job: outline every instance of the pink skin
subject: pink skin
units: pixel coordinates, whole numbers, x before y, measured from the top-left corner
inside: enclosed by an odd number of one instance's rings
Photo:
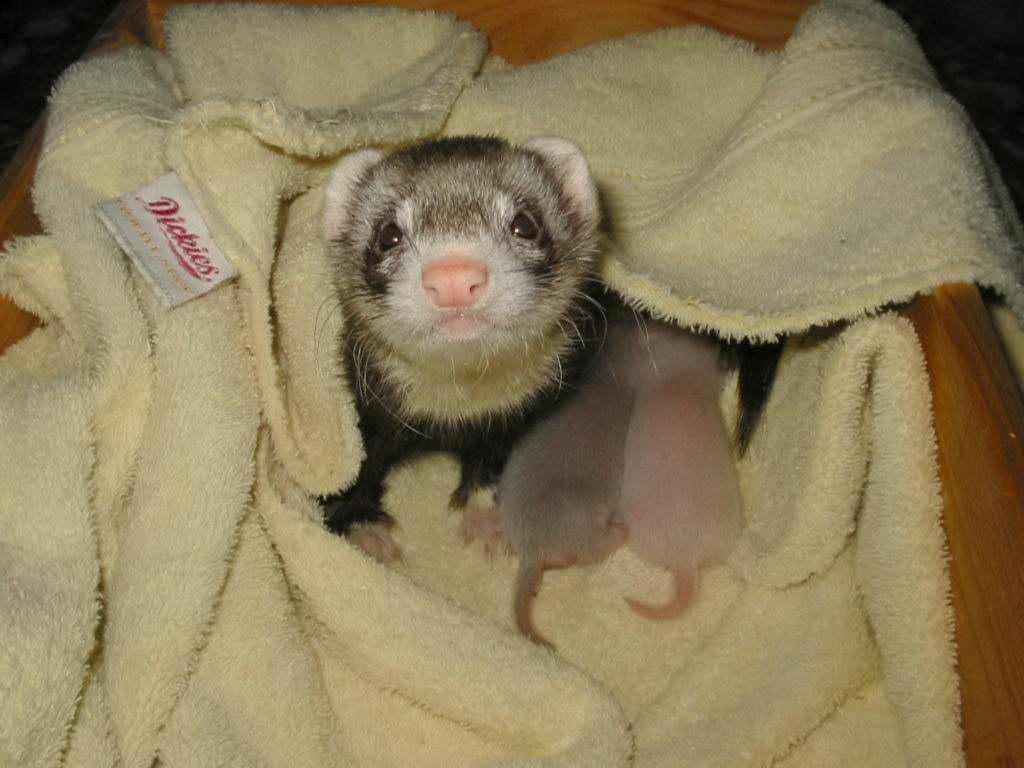
[[[514,617],[521,633],[538,644],[553,647],[532,625],[532,605],[546,570],[600,562],[621,546],[627,537],[626,527],[617,519],[616,504],[622,468],[622,448],[629,419],[630,395],[613,377],[597,370],[560,409],[537,425],[515,449],[498,484],[497,508],[486,512],[477,508],[463,518],[463,535],[467,541],[482,537],[489,552],[502,540],[520,558],[514,596]]]
[[[397,524],[389,519],[389,522],[355,526],[348,537],[350,541],[368,555],[379,562],[386,564],[393,564],[402,561],[401,549],[393,537],[391,531]]]
[[[490,551],[502,539],[520,557],[513,611],[518,629],[532,641],[551,646],[533,627],[531,609],[545,570],[601,561],[626,542],[642,560],[672,572],[676,583],[675,595],[665,605],[653,606],[627,597],[630,607],[645,618],[662,619],[677,616],[690,603],[699,566],[726,556],[741,526],[741,500],[729,440],[718,406],[720,383],[716,343],[662,324],[648,323],[643,329],[626,316],[611,317],[603,350],[579,392],[533,430],[514,451],[499,484],[497,511],[465,517],[462,527],[465,539],[484,538]]]
[[[611,517],[587,525],[586,545],[574,546],[566,551],[546,552],[538,556],[525,551],[520,557],[515,589],[513,609],[517,627],[522,634],[535,643],[554,649],[554,645],[535,628],[532,619],[532,604],[539,591],[545,571],[573,566],[594,564],[602,561],[621,546],[627,537],[627,529]]]
[[[421,275],[421,285],[432,305],[440,309],[467,309],[475,305],[484,295],[489,285],[489,274],[486,264],[476,259],[457,256],[448,256],[429,262],[423,269]]]
[[[640,615],[657,620],[677,616],[686,608],[694,592],[697,570],[704,564],[725,558],[741,527],[741,498],[729,440],[718,405],[720,389],[716,346],[706,340],[652,323],[648,331],[649,362],[629,367],[631,383],[636,387],[636,398],[624,446],[625,459],[618,507],[628,528],[630,548],[645,562],[668,569],[676,581],[675,595],[664,605],[653,606],[629,598],[626,602]]]

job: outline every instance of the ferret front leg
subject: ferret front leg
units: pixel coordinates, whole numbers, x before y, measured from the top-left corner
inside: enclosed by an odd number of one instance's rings
[[[483,540],[485,552],[489,555],[509,551],[492,491],[486,497],[482,492],[491,488],[496,484],[507,458],[507,451],[481,446],[461,454],[461,475],[459,485],[451,495],[450,506],[462,513],[461,534],[465,544],[478,540]]]
[[[382,483],[379,478],[374,478],[365,483],[361,473],[360,478],[355,485],[345,491],[321,497],[320,502],[324,512],[324,523],[327,528],[338,535],[347,536],[354,526],[379,523],[393,525],[394,520],[380,508],[380,497],[383,491]]]
[[[381,562],[388,563],[401,559],[401,550],[391,534],[396,524],[393,518],[381,509],[381,497],[383,493],[383,473],[378,468],[368,471],[362,471],[355,485],[343,492],[321,498],[325,524],[328,529],[347,538],[369,555]],[[370,462],[364,462],[364,470]]]
[[[467,507],[476,491],[492,487],[496,484],[507,461],[509,450],[503,445],[486,444],[482,442],[476,445],[468,446],[459,453],[461,468],[460,483],[449,499],[452,509],[461,510]]]
[[[380,440],[378,445],[368,440],[366,444],[367,455],[361,466],[356,482],[348,489],[321,498],[325,525],[330,530],[347,538],[377,560],[387,563],[401,559],[401,551],[391,534],[397,522],[381,508],[386,476],[402,459],[402,451],[386,450],[390,445]]]

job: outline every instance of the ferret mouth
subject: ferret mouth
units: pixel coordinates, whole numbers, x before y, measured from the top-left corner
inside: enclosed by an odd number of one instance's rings
[[[468,341],[478,339],[494,327],[493,321],[481,313],[457,311],[444,314],[436,318],[433,325],[436,332],[447,339]]]

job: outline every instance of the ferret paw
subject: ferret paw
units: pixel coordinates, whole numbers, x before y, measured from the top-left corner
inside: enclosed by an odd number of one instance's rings
[[[477,540],[482,540],[486,556],[492,557],[499,553],[506,555],[511,554],[509,545],[504,536],[501,518],[495,506],[470,503],[463,509],[460,530],[464,544],[468,545]]]
[[[402,560],[401,550],[391,534],[391,530],[395,525],[394,521],[356,525],[348,534],[348,539],[371,557],[384,564],[393,564]]]

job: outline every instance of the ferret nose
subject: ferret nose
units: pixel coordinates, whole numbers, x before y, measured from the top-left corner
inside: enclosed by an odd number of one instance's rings
[[[485,294],[489,279],[488,267],[481,261],[458,257],[450,257],[431,262],[423,269],[421,277],[422,287],[433,305],[438,308],[467,308],[476,304]]]

